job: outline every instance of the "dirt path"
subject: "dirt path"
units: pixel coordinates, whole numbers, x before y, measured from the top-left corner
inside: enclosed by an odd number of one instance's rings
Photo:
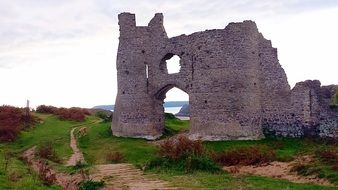
[[[145,175],[142,171],[136,168],[132,165],[123,163],[124,164],[115,164],[97,165],[90,174],[90,178],[96,181],[102,180],[105,181],[105,185],[103,189],[108,190],[114,190],[118,189],[129,190],[143,190],[166,189],[178,189],[171,185],[167,182],[161,180],[153,179],[157,177],[150,175]]]
[[[152,179],[156,177],[149,175],[144,175],[144,173],[130,164],[122,163],[124,164],[114,164],[96,165],[92,170],[89,178],[95,181],[103,180],[106,183],[103,189],[110,190],[122,189],[124,190],[128,189],[133,190],[133,189],[138,190],[164,189],[177,189],[171,186],[170,186],[168,182],[163,181],[154,179]],[[76,127],[71,130],[70,135],[71,138],[70,145],[74,153],[67,162],[66,166],[75,166],[79,162],[86,163],[82,153],[77,146],[77,141],[74,132],[77,127]]]
[[[82,153],[77,146],[77,143],[76,138],[74,132],[77,128],[78,127],[76,127],[72,129],[70,133],[70,147],[72,148],[73,152],[73,153],[69,160],[67,161],[66,166],[75,166],[77,163],[86,164],[86,162]]]
[[[61,186],[63,188],[61,189],[70,190],[74,190],[78,189],[78,185],[83,179],[81,175],[79,174],[75,174],[71,175],[60,172],[59,172],[55,170],[45,162],[40,159],[36,158],[35,154],[36,150],[36,147],[34,146],[23,153],[22,157],[33,170],[38,173],[39,178],[45,182],[51,183],[55,183]]]
[[[293,172],[290,172],[291,168],[296,164],[303,163],[308,163],[312,161],[312,158],[308,156],[303,156],[305,157],[300,157],[290,162],[281,162],[275,161],[265,165],[259,166],[229,166],[222,168],[225,170],[232,173],[247,174],[262,176],[275,178],[279,179],[283,179],[296,183],[310,183],[328,186],[333,186],[333,184],[328,181],[329,180],[323,178],[319,178],[316,176],[300,176]]]

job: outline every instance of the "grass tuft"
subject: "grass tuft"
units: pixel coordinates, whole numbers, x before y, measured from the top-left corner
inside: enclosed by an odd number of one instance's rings
[[[55,150],[51,142],[46,142],[38,146],[38,148],[36,154],[38,157],[50,160],[57,163],[60,163],[61,161],[57,155]]]

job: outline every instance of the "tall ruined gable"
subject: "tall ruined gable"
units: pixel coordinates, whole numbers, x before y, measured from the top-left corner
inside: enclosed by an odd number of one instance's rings
[[[120,34],[117,58],[117,67],[118,90],[112,127],[113,134],[117,136],[139,137],[150,139],[155,139],[161,136],[164,128],[164,114],[163,101],[168,90],[174,87],[181,89],[189,95],[190,113],[190,137],[211,140],[246,139],[257,139],[265,137],[263,133],[286,136],[301,136],[305,134],[319,134],[320,116],[322,107],[319,92],[321,87],[310,82],[300,84],[291,90],[285,73],[277,58],[277,49],[272,47],[271,42],[263,37],[259,32],[255,23],[251,21],[246,21],[238,23],[231,23],[223,29],[208,30],[191,34],[168,38],[163,25],[163,14],[157,13],[147,26],[136,26],[135,15],[128,13],[121,13],[119,16]],[[180,72],[173,74],[168,74],[166,61],[175,55],[180,58]]]

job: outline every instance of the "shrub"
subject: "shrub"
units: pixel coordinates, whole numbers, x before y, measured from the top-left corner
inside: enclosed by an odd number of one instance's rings
[[[56,152],[53,147],[51,143],[49,142],[45,143],[44,143],[39,146],[38,147],[36,154],[41,158],[47,159],[58,163],[60,162],[60,160],[57,155]]]
[[[80,108],[68,108],[70,109],[64,108],[59,108],[56,114],[59,116],[59,119],[64,120],[80,121],[84,121],[86,116],[85,112]]]
[[[327,149],[329,150],[319,150],[315,152],[316,157],[320,159],[320,160],[326,164],[331,166],[333,170],[337,170],[338,168],[338,155],[336,151],[332,149]]]
[[[198,171],[196,170],[215,172],[221,171],[221,168],[211,159],[209,157],[201,141],[194,141],[189,139],[185,136],[180,136],[176,139],[169,139],[164,141],[159,145],[159,149],[158,156],[152,160],[146,165],[146,169],[161,168],[173,169],[181,171],[189,172]]]
[[[86,115],[90,115],[90,113],[87,109],[75,107],[69,108],[59,108],[52,106],[41,105],[37,107],[36,111],[39,113],[44,113],[57,115],[59,119],[63,120],[78,121],[84,121],[86,116]]]
[[[27,114],[27,110],[24,108],[18,108],[10,106],[0,106],[0,141],[12,141],[16,138],[20,131],[34,124],[38,121],[37,117],[34,116],[30,114]]]
[[[298,163],[291,167],[290,172],[295,172],[299,175],[307,176],[312,175],[318,175],[321,171],[320,169],[315,167],[311,167],[310,165],[306,165],[301,163]]]
[[[121,163],[124,159],[124,155],[122,153],[118,152],[111,152],[106,155],[106,160],[113,163]]]
[[[47,162],[45,162],[40,165],[39,166],[39,170],[38,175],[39,173],[39,178],[43,183],[45,185],[49,185],[47,186],[51,185],[56,182],[56,176],[54,172],[53,174],[48,166]]]
[[[165,119],[177,119],[174,114],[170,113],[165,113]]]
[[[276,156],[275,151],[270,148],[266,147],[253,146],[249,147],[246,147],[233,150],[230,150],[218,153],[214,153],[212,156],[214,160],[218,163],[226,166],[239,165],[258,165],[270,162],[276,160]]]
[[[112,120],[112,112],[106,111],[97,111],[95,115],[103,120],[103,122],[111,122]]]
[[[190,139],[183,135],[182,135],[175,139],[171,139],[163,141],[164,142],[160,144],[159,154],[160,156],[169,158],[175,160],[175,159],[179,159],[183,157],[192,156],[200,156],[204,154],[205,153],[205,149],[202,143],[202,141],[198,140],[194,141]]]
[[[52,114],[56,114],[56,113],[58,109],[59,108],[57,108],[53,106],[41,105],[36,108],[36,112],[41,113]]]
[[[86,181],[80,184],[82,185],[79,186],[79,190],[97,190],[103,187],[104,185],[104,181],[98,181],[100,182],[96,181],[89,180],[87,181]]]

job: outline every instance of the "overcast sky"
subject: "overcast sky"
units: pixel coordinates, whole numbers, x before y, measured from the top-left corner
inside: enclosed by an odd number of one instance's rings
[[[44,104],[69,107],[73,106],[90,107],[101,104],[114,104],[117,89],[115,62],[119,36],[117,16],[120,12],[131,12],[136,14],[137,25],[146,25],[156,12],[164,12],[164,23],[167,33],[170,37],[182,34],[187,34],[208,29],[223,28],[230,22],[239,22],[245,20],[253,20],[257,23],[259,30],[266,38],[271,40],[274,47],[278,48],[278,56],[281,64],[287,74],[289,83],[292,87],[297,82],[309,79],[319,79],[323,85],[338,84],[338,0],[219,0],[159,0],[63,0],[0,0],[0,105],[7,104],[18,106],[24,106],[26,99],[30,100],[33,106]],[[185,100],[189,97],[176,90],[172,90],[167,93],[168,100]]]

